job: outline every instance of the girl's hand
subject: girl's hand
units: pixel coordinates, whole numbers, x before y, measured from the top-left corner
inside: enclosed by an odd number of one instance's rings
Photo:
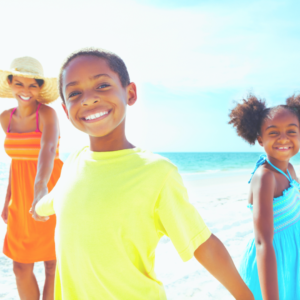
[[[5,202],[1,215],[1,216],[5,224],[7,224],[8,218],[8,206]]]
[[[44,222],[50,219],[48,218],[50,217],[43,217],[38,215],[35,210],[35,207],[39,200],[43,198],[42,197],[48,194],[48,190],[47,186],[35,186],[35,198],[32,204],[32,206],[29,212],[36,221],[39,221]]]

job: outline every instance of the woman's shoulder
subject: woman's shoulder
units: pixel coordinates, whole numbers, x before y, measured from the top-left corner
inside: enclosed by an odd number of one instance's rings
[[[42,104],[39,109],[39,115],[42,117],[51,117],[56,116],[56,110],[51,107],[47,105],[43,104]]]
[[[12,108],[7,110],[6,110],[1,113],[0,116],[0,123],[4,131],[6,132],[9,124],[11,114],[12,114],[14,108]]]
[[[56,112],[52,107],[43,104],[40,106],[39,113],[39,117],[41,121],[41,123],[40,130],[43,131],[43,129],[46,124],[50,125],[58,126],[58,118]]]

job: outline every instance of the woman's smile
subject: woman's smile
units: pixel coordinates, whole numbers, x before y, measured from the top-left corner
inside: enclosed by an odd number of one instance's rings
[[[29,99],[33,98],[28,96],[26,97],[22,95],[18,95],[18,96],[22,101],[26,101],[27,102],[31,100]]]

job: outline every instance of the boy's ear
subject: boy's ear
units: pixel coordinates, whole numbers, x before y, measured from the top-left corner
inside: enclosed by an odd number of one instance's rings
[[[62,105],[63,109],[66,114],[67,118],[69,119],[68,111],[65,104],[63,102]]]
[[[263,142],[261,136],[259,136],[258,135],[257,140],[261,147],[262,145],[263,147]]]
[[[127,87],[127,103],[130,107],[131,106],[136,103],[137,97],[137,91],[135,83],[131,82]]]

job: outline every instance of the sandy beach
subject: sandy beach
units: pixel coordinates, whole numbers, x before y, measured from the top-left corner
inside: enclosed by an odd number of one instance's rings
[[[237,172],[221,172],[214,174],[184,174],[183,178],[189,194],[190,200],[200,213],[212,232],[224,243],[232,257],[237,267],[238,267],[245,248],[248,241],[252,235],[252,222],[251,215],[246,206],[246,201],[248,189],[248,181],[250,174],[250,170]],[[217,299],[228,300],[234,298],[194,259],[183,263],[169,239],[165,236],[160,242],[156,254],[156,271],[158,279],[162,281],[165,286],[168,300],[198,300]],[[1,253],[0,256],[0,300],[14,300],[19,299],[12,270],[12,262]],[[44,278],[44,272],[43,263],[37,263],[35,267],[35,272],[41,289],[42,289]],[[6,229],[5,225],[1,219],[0,226],[0,244],[1,250]],[[1,203],[2,208],[4,196],[4,187],[0,187]]]

